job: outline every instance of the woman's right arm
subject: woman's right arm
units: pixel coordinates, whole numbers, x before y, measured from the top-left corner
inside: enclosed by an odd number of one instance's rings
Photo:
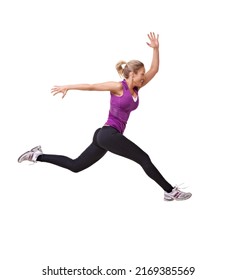
[[[109,91],[116,95],[121,95],[122,93],[122,84],[119,82],[104,82],[106,83],[88,84],[79,84],[69,85],[59,86],[55,86],[51,89],[51,93],[54,95],[59,94],[57,93],[62,93],[62,98],[64,98],[67,93],[68,90],[72,90],[91,91]]]

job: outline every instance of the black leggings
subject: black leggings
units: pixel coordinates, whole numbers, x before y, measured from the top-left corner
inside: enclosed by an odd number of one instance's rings
[[[173,188],[164,178],[153,164],[147,154],[135,144],[120,133],[114,128],[110,126],[104,126],[96,130],[94,134],[92,143],[88,147],[80,156],[75,159],[72,159],[65,156],[59,155],[53,155],[43,154],[38,157],[36,161],[46,162],[68,169],[73,172],[79,172],[89,167],[103,157],[108,151],[113,153],[124,157],[134,161],[140,165],[143,168],[147,175],[163,188],[166,192],[171,192]]]

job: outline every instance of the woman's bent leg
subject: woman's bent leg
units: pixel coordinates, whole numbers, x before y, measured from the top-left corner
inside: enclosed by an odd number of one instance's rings
[[[89,167],[95,163],[105,155],[107,151],[96,144],[96,138],[97,134],[100,129],[97,129],[95,133],[93,139],[93,141],[88,147],[80,156],[75,159],[72,159],[68,157],[61,155],[41,154],[43,155],[38,156],[37,161],[45,162],[53,164],[69,170],[73,172],[79,172]]]
[[[60,155],[56,155],[44,154],[40,155],[37,159],[37,161],[45,162],[49,163],[68,169],[73,172],[79,172],[89,167],[95,163],[101,158],[104,156],[107,151],[98,147],[92,143],[78,158],[74,159],[72,159],[68,157]]]

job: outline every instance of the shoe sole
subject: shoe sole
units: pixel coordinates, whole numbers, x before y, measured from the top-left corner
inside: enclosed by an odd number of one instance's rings
[[[181,201],[186,200],[190,198],[191,198],[192,194],[189,194],[189,196],[185,198],[181,199],[177,199],[179,198],[175,199],[170,197],[168,198],[164,198],[164,201],[175,201],[173,200],[177,201]]]
[[[164,198],[164,201],[173,201],[175,199],[171,198]]]

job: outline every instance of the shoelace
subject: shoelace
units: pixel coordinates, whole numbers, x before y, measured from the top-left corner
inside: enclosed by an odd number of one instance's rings
[[[176,190],[179,190],[189,188],[189,186],[181,187],[179,187],[185,183],[180,183],[182,184],[175,185]]]

